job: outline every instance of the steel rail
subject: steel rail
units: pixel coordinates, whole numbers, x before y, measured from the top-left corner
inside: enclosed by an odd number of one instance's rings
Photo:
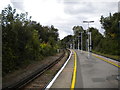
[[[62,59],[65,55],[65,50],[64,50],[62,55],[57,59],[53,62],[48,65],[45,65],[41,68],[40,68],[28,76],[24,78],[18,82],[3,88],[1,89],[3,90],[14,89],[12,88],[16,89],[19,88],[19,89],[26,85],[27,84],[31,82],[39,76],[41,75],[46,71],[52,67]]]

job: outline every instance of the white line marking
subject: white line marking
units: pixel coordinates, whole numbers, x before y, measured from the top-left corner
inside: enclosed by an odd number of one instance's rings
[[[49,90],[57,78],[63,70],[67,64],[71,57],[72,53],[71,49],[70,51],[70,55],[66,62],[65,62],[63,66],[57,73],[50,83],[49,83],[45,89],[45,90]]]

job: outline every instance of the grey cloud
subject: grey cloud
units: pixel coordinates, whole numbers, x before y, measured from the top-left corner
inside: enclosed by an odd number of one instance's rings
[[[80,2],[76,3],[75,4],[73,3],[66,3],[64,6],[64,11],[66,14],[73,15],[88,14],[93,15],[91,14],[105,13],[107,11],[108,12],[112,12],[113,8],[115,11],[117,8],[117,3],[115,2],[93,2],[95,3],[91,2]]]
[[[20,0],[11,0],[11,2],[13,5],[13,7],[22,11],[24,11],[24,0],[18,1]]]
[[[95,12],[94,7],[91,2],[80,2],[76,3],[71,3],[67,4],[69,3],[65,4],[64,11],[66,14],[77,15],[78,14],[85,13],[83,14],[94,13]]]
[[[67,1],[65,2],[64,3],[64,13],[71,16],[72,17],[68,19],[63,22],[63,20],[59,19],[55,20],[60,22],[53,22],[55,23],[54,25],[60,29],[62,31],[68,34],[72,34],[73,33],[72,29],[74,25],[75,26],[77,25],[84,26],[82,27],[86,30],[88,27],[87,23],[83,23],[84,20],[91,20],[89,19],[96,21],[92,24],[89,25],[95,27],[99,29],[102,34],[104,30],[101,30],[100,26],[101,28],[101,26],[99,22],[100,16],[103,15],[108,16],[110,12],[114,13],[115,11],[116,9],[117,11],[117,3],[115,2],[77,2],[72,0],[69,2],[67,2],[69,0],[65,0]]]

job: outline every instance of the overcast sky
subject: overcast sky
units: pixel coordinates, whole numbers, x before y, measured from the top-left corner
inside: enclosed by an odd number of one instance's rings
[[[73,34],[72,27],[78,25],[83,26],[84,29],[87,29],[87,24],[83,23],[84,20],[91,20],[96,22],[90,24],[90,27],[94,27],[98,29],[102,34],[104,31],[101,27],[99,20],[101,15],[106,16],[108,16],[111,11],[112,14],[118,11],[118,1],[120,0],[0,0],[0,10],[4,9],[4,7],[5,7],[9,4],[13,7],[17,9],[18,12],[28,12],[29,15],[32,16],[32,20],[34,20],[38,22],[40,22],[40,24],[45,26],[45,25],[49,26],[54,25],[54,27],[59,29],[59,35],[60,39],[61,39],[70,34]]]

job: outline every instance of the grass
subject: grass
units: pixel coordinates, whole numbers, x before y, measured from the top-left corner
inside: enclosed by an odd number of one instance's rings
[[[120,61],[120,56],[116,55],[114,55],[106,54],[94,51],[91,52],[95,53],[106,57],[119,61]]]

